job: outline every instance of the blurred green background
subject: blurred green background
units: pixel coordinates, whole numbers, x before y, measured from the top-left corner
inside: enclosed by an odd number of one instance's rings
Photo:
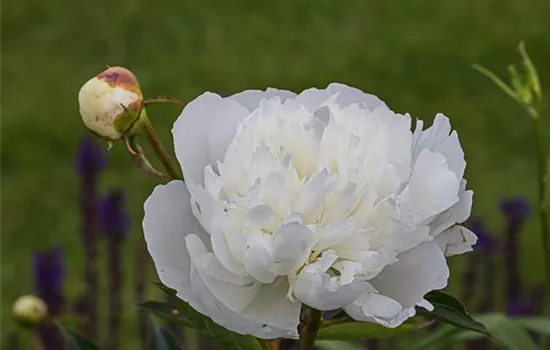
[[[204,0],[169,1],[165,0],[78,1],[60,0],[3,0],[1,17],[1,114],[2,118],[1,157],[2,204],[1,255],[2,333],[12,328],[9,311],[16,296],[32,291],[30,256],[33,249],[59,243],[64,244],[68,266],[67,293],[72,297],[82,291],[82,251],[79,232],[78,181],[74,168],[76,148],[81,137],[87,133],[79,118],[76,95],[81,85],[108,65],[121,65],[129,68],[138,76],[146,96],[171,95],[188,101],[207,89],[225,95],[251,88],[263,89],[269,86],[299,91],[312,86],[323,87],[334,81],[342,82],[380,96],[394,111],[411,113],[413,117],[430,121],[437,112],[444,112],[458,131],[466,153],[468,186],[475,191],[474,214],[485,217],[496,230],[502,225],[497,209],[498,199],[505,195],[526,195],[532,200],[536,199],[535,161],[530,122],[521,109],[469,66],[476,61],[504,75],[507,63],[519,61],[516,48],[518,42],[524,39],[550,97],[550,0],[379,1],[347,0],[208,1]],[[132,236],[127,245],[126,263],[131,269],[134,252],[142,241],[140,222],[143,214],[142,205],[156,182],[135,170],[122,145],[116,145],[110,155],[110,164],[101,181],[102,190],[120,186],[127,191],[133,226]],[[529,285],[542,281],[542,263],[537,222],[531,219],[522,239],[524,277]],[[170,148],[170,129],[179,109],[171,106],[150,107],[149,114]],[[126,294],[130,304],[133,276],[129,273]],[[455,258],[455,291],[462,260]],[[125,317],[132,319],[136,310],[127,307]]]

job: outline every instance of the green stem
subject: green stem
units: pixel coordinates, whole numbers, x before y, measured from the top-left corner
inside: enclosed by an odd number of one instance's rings
[[[548,219],[548,213],[544,207],[544,203],[547,185],[545,180],[546,174],[546,147],[544,142],[544,138],[542,134],[541,119],[536,111],[533,117],[537,150],[537,164],[538,172],[539,194],[539,217],[541,224],[542,246],[545,269],[546,291],[546,315],[550,314],[550,227]]]
[[[307,317],[304,325],[300,331],[300,336],[301,350],[311,350],[313,349],[316,337],[321,325],[321,311],[309,307],[308,311],[309,313]]]
[[[173,165],[171,162],[170,157],[168,153],[164,147],[160,138],[154,129],[150,121],[146,115],[142,113],[141,118],[143,124],[146,136],[153,150],[157,156],[164,167],[167,173],[171,179],[177,179],[182,180],[183,178]]]

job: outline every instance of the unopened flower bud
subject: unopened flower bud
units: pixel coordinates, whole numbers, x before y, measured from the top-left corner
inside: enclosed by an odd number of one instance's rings
[[[143,103],[143,96],[137,79],[131,71],[121,67],[111,67],[101,73],[84,84],[80,90],[78,98],[80,113],[84,123],[88,129],[101,138],[112,141],[120,139],[124,133],[130,129],[138,117],[139,111]]]
[[[13,314],[15,318],[22,326],[27,327],[32,327],[36,326],[45,320],[48,315],[48,311],[46,303],[41,299],[33,295],[25,295],[17,299],[13,307]]]

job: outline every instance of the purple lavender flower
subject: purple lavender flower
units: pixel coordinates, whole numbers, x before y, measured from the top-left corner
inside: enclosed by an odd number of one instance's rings
[[[82,223],[81,235],[84,252],[84,276],[86,283],[86,290],[77,303],[77,310],[83,319],[82,329],[85,336],[91,339],[97,339],[98,329],[98,281],[96,268],[97,248],[97,206],[98,202],[97,187],[98,175],[106,167],[106,154],[92,137],[85,137],[81,142],[76,161],[76,170],[80,174],[81,184],[81,201]]]
[[[107,163],[107,159],[105,151],[101,147],[92,137],[87,136],[82,139],[79,147],[77,156],[76,161],[76,169],[79,174],[86,175],[84,174],[91,175],[97,174],[100,172],[106,167]]]
[[[510,316],[514,317],[527,316],[532,314],[531,305],[526,301],[522,299],[520,299],[513,302],[508,303],[506,307],[506,313]]]
[[[107,195],[100,203],[99,210],[100,224],[107,237],[108,255],[108,265],[109,277],[108,286],[109,290],[108,327],[108,332],[107,343],[105,349],[110,350],[115,350],[119,349],[119,332],[121,321],[120,316],[122,312],[122,290],[123,286],[122,253],[122,244],[129,231],[129,219],[124,209],[125,200],[124,193],[119,190],[114,190]]]
[[[123,240],[128,234],[130,225],[130,221],[128,216],[124,209],[125,199],[123,191],[119,190],[113,190],[100,202],[99,211],[100,221],[101,227],[109,237]]]
[[[32,262],[34,274],[34,282],[36,293],[47,305],[50,315],[55,316],[61,314],[64,302],[63,283],[65,275],[65,271],[63,263],[63,251],[61,246],[55,246],[51,248],[34,252],[32,258]]]
[[[523,197],[512,197],[508,198],[503,198],[500,202],[500,209],[506,220],[506,238],[503,251],[506,274],[505,283],[506,299],[508,303],[515,303],[521,298],[521,282],[519,268],[519,247],[520,239],[519,235],[522,227],[530,213],[528,201]]]
[[[486,253],[493,251],[496,247],[496,242],[495,238],[485,225],[483,221],[479,218],[473,218],[467,223],[467,227],[473,232],[475,233],[478,238],[477,242],[475,246],[475,251],[480,251]]]
[[[56,246],[39,251],[35,251],[32,256],[32,264],[34,275],[34,281],[36,293],[47,305],[49,314],[54,317],[62,313],[65,300],[63,290],[63,284],[65,276],[65,270],[63,262],[63,251],[61,246]],[[55,325],[51,323],[45,323],[38,328],[38,335],[41,343],[44,350],[57,350],[62,348],[63,341],[60,333]]]
[[[517,196],[519,197],[509,197],[501,199],[500,204],[500,208],[501,212],[505,217],[507,221],[515,223],[517,225],[522,225],[529,216],[531,212],[530,207],[528,201],[525,197]]]
[[[485,266],[487,271],[485,272],[487,275],[494,274],[492,262],[493,257],[492,255],[495,250],[496,245],[496,241],[494,237],[489,231],[482,220],[479,218],[473,218],[465,225],[478,236],[478,240],[474,250],[474,253],[469,256],[468,264],[463,276],[463,285],[461,298],[467,305],[471,303],[475,294],[480,270],[479,266]],[[486,295],[492,296],[493,284],[495,280],[491,277],[487,276],[485,282],[491,283],[485,286],[486,290]]]

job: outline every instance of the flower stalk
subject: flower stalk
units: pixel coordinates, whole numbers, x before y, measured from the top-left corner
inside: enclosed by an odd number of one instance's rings
[[[321,318],[322,314],[319,310],[311,308],[307,308],[305,312],[306,315],[304,319],[303,324],[300,330],[300,340],[301,350],[313,350],[316,337],[321,325]]]
[[[159,136],[155,130],[152,124],[146,115],[142,114],[140,117],[143,124],[143,130],[145,134],[150,145],[161,163],[165,169],[168,176],[172,179],[184,179],[181,175],[173,165],[171,161],[170,156],[163,145],[161,140]]]
[[[524,43],[520,43],[518,49],[522,59],[523,69],[524,72],[522,76],[515,68],[509,69],[511,76],[511,84],[507,85],[491,71],[479,65],[474,65],[473,68],[480,72],[488,78],[494,83],[506,94],[521,105],[521,106],[531,118],[533,123],[537,153],[538,200],[538,212],[541,229],[541,238],[545,269],[546,293],[546,305],[545,314],[550,315],[550,228],[548,207],[545,203],[548,192],[546,178],[550,176],[547,172],[547,168],[548,150],[543,133],[543,127],[541,119],[543,104],[543,99],[541,85],[536,68],[526,51]]]

